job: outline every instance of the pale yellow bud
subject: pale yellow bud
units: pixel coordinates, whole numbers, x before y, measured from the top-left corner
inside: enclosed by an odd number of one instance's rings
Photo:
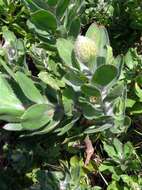
[[[80,36],[82,35],[78,36],[78,37],[75,43],[75,49],[74,47],[75,53],[76,55],[79,60],[83,63],[87,63],[92,59],[90,58],[95,57],[96,53],[96,51],[95,42],[89,38],[84,36]]]

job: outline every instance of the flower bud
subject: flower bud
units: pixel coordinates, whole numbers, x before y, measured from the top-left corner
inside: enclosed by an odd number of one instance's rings
[[[95,42],[89,38],[84,36],[80,36],[82,35],[78,36],[78,37],[75,43],[75,49],[74,47],[75,53],[76,55],[80,62],[81,61],[83,63],[88,63],[92,57],[94,57],[96,55],[96,51]]]

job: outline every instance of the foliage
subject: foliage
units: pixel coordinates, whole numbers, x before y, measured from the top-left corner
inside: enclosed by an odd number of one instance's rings
[[[82,0],[19,0],[15,1],[9,0],[0,0],[0,10],[1,26],[0,33],[1,37],[0,46],[0,166],[0,190],[13,190],[17,189],[26,190],[98,190],[142,189],[141,171],[141,161],[142,157],[141,148],[141,133],[142,93],[141,86],[142,80],[141,76],[142,62],[140,35],[142,30],[141,2],[132,0],[123,1],[111,0]],[[89,147],[86,138],[93,148],[93,153]]]

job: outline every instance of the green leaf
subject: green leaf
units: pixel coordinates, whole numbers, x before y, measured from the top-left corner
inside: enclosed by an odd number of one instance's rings
[[[112,89],[111,90],[108,94],[104,101],[112,101],[121,96],[122,96],[125,88],[123,81],[122,83],[120,83],[117,85]]]
[[[27,23],[26,23],[30,31],[34,32],[32,33],[37,33],[39,38],[43,41],[45,42],[46,41],[48,37],[46,36],[48,36],[48,32],[41,29],[37,28],[35,24],[30,21],[32,20],[27,20]],[[50,45],[52,46],[51,43]],[[47,43],[48,45],[48,42]]]
[[[5,110],[5,113],[4,114],[0,114],[0,119],[1,121],[12,122],[20,122],[21,121],[20,117],[23,113],[24,111],[19,114],[19,113],[12,110],[14,110],[12,107],[11,112],[9,110]]]
[[[71,66],[72,64],[72,53],[74,46],[73,42],[72,41],[68,39],[68,40],[62,38],[58,38],[60,39],[57,39],[57,44],[56,42],[58,52],[60,56],[64,62],[66,64]]]
[[[126,103],[126,107],[128,108],[132,108],[136,102],[136,100],[131,99],[127,98]]]
[[[5,125],[4,125],[3,129],[10,131],[22,131],[23,129],[22,125],[18,123],[9,123]]]
[[[95,87],[89,84],[84,84],[86,85],[82,85],[81,90],[85,95],[87,97],[92,97],[90,96],[95,97],[100,97],[101,95],[99,90]]]
[[[51,6],[55,6],[59,0],[48,0],[47,3]]]
[[[16,37],[12,31],[11,33],[10,29],[9,31],[7,27],[2,27],[2,30],[3,36],[6,42],[8,42],[10,44],[15,43],[16,39]]]
[[[24,55],[25,54],[25,50],[24,41],[21,39],[17,39],[17,41],[16,48],[20,55]]]
[[[24,112],[24,108],[22,104],[18,98],[16,96],[14,92],[9,84],[1,74],[0,75],[0,115],[10,115],[8,114],[15,116],[19,116]]]
[[[78,91],[82,85],[88,81],[88,80],[85,75],[80,72],[71,70],[69,71],[68,71],[67,75],[66,73],[63,79],[65,83],[66,83],[70,86],[72,86],[75,91]]]
[[[0,6],[1,8],[5,6],[5,2],[2,0],[0,0]]]
[[[80,67],[80,63],[76,56],[74,51],[72,51],[72,64],[73,68],[79,70],[80,72],[81,68]]]
[[[116,152],[117,150],[117,155],[120,160],[123,159],[123,144],[116,138],[114,138],[113,142]]]
[[[137,83],[135,83],[135,92],[138,97],[140,102],[142,102],[142,89],[139,87]]]
[[[75,167],[74,168],[78,166],[79,166],[83,167],[84,165],[84,163],[82,159],[81,159],[77,156],[73,156],[72,158],[71,156],[70,163],[71,167]]]
[[[105,87],[106,86],[114,80],[117,76],[118,72],[116,67],[112,65],[103,65],[99,67],[95,72],[92,78],[92,84],[98,85],[102,87]]]
[[[82,101],[80,101],[79,104],[80,104],[80,108],[82,109],[83,114],[85,118],[91,120],[91,119],[95,119],[103,114],[99,111],[97,110],[96,110],[94,106],[88,102]]]
[[[130,70],[135,69],[138,64],[137,56],[138,57],[136,50],[131,48],[130,50],[129,48],[129,50],[125,56],[124,59],[124,61],[126,65]]]
[[[34,84],[33,81],[24,74],[20,72],[17,72],[16,74],[16,78],[23,92],[27,98],[34,102],[39,103],[44,103],[45,101],[45,100],[42,95],[41,95],[39,91]]]
[[[117,153],[114,146],[113,145],[112,143],[111,145],[105,142],[103,142],[104,146],[104,149],[107,153],[109,157],[113,158],[117,157]]]
[[[52,77],[46,72],[43,71],[38,74],[38,75],[41,80],[56,90],[59,90],[60,89],[57,83],[56,79],[55,79]]]
[[[37,6],[38,10],[40,9],[44,9],[48,10],[49,8],[49,7],[45,0],[31,0],[33,1],[30,0],[30,4],[33,4]]]
[[[14,73],[9,67],[9,65],[8,67],[5,61],[3,61],[0,57],[0,63],[9,75],[16,81],[17,81]]]
[[[114,181],[112,181],[111,185],[110,183],[107,189],[108,190],[121,190],[123,189],[119,186],[118,182]],[[127,190],[129,189],[124,189]],[[125,187],[124,186],[124,188],[125,188]]]
[[[22,116],[21,118],[22,120],[21,122],[23,129],[28,130],[35,130],[39,129],[48,123],[52,118],[54,114],[54,109],[51,105],[45,104],[36,104],[28,108]]]
[[[113,157],[113,160],[117,163],[121,164],[124,160],[124,151],[123,144],[119,140],[118,138],[114,138],[111,144],[109,142],[109,144],[105,142],[104,143],[104,148],[105,150],[112,159]]]
[[[49,123],[44,127],[43,128],[33,132],[29,134],[23,135],[20,136],[22,137],[28,136],[41,135],[46,134],[55,129],[56,125],[57,127],[60,122],[63,116],[63,110],[59,109],[61,110],[57,109],[55,112],[53,117],[51,121],[49,122],[51,123]]]
[[[99,171],[101,171],[102,172],[107,170],[111,172],[112,173],[116,172],[115,171],[114,167],[111,162],[110,162],[106,160],[107,161],[103,161],[99,167]]]
[[[31,19],[32,25],[33,23],[36,27],[36,28],[44,31],[49,32],[49,30],[55,31],[57,27],[57,24],[55,16],[50,12],[48,11],[42,10],[40,10],[35,12],[31,15]]]
[[[68,7],[70,2],[70,0],[59,0],[57,5],[56,12],[57,17],[62,17],[64,13]]]
[[[139,86],[141,86],[142,84],[142,77],[141,73],[136,77],[136,81]]]
[[[58,136],[59,136],[63,135],[71,129],[77,121],[77,119],[78,121],[80,117],[80,113],[76,113],[76,115],[72,118],[71,122],[68,123],[68,124],[61,128],[58,134]]]
[[[39,10],[40,8],[34,1],[28,0],[22,0],[22,2],[31,10],[29,11],[34,11],[32,12]]]
[[[92,126],[88,128],[83,132],[86,134],[93,134],[94,133],[103,132],[103,131],[108,129],[112,127],[112,125],[110,124],[104,124],[104,125],[97,127],[99,126]]]
[[[114,60],[112,47],[107,45],[106,48],[106,53],[107,51],[106,56],[106,64],[112,64],[112,63]]]
[[[72,5],[73,6],[69,6],[68,11],[67,18],[65,19],[67,19],[66,23],[66,27],[69,31],[72,21],[76,18],[77,14],[77,10],[78,8],[74,2]]]
[[[132,146],[131,142],[128,141],[124,146],[124,151],[125,157],[128,159],[131,155],[132,157],[132,155],[135,151],[133,145]]]
[[[69,115],[71,116],[74,109],[74,105],[76,98],[75,93],[71,87],[68,87],[64,89],[62,95],[62,100],[64,108],[64,110],[66,114],[66,115],[70,116]]]
[[[69,35],[74,37],[75,39],[77,37],[80,31],[81,26],[80,19],[79,18],[75,18],[72,22],[70,27],[69,34]]]
[[[142,112],[142,103],[141,102],[137,102],[133,105],[132,109],[133,110],[129,113],[133,115],[134,114],[141,114]]]
[[[127,116],[125,116],[124,119],[124,130],[123,128],[124,132],[127,132],[128,127],[132,126],[131,125],[131,118]]]
[[[136,189],[137,190],[141,190],[141,184],[138,183],[138,180],[137,182],[135,177],[123,174],[124,175],[121,175],[122,180],[130,187],[128,188],[131,188],[135,190]]]
[[[124,57],[122,55],[118,55],[114,60],[113,63],[116,67],[118,70],[118,74],[117,78],[122,79],[124,79],[124,74],[123,70],[124,62]]]

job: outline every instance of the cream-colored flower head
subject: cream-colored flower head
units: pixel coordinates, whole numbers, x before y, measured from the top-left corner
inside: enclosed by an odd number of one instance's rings
[[[88,63],[92,57],[94,57],[96,55],[96,51],[95,42],[89,38],[84,36],[79,35],[75,43],[75,48],[74,46],[75,53],[78,59],[83,63]]]

